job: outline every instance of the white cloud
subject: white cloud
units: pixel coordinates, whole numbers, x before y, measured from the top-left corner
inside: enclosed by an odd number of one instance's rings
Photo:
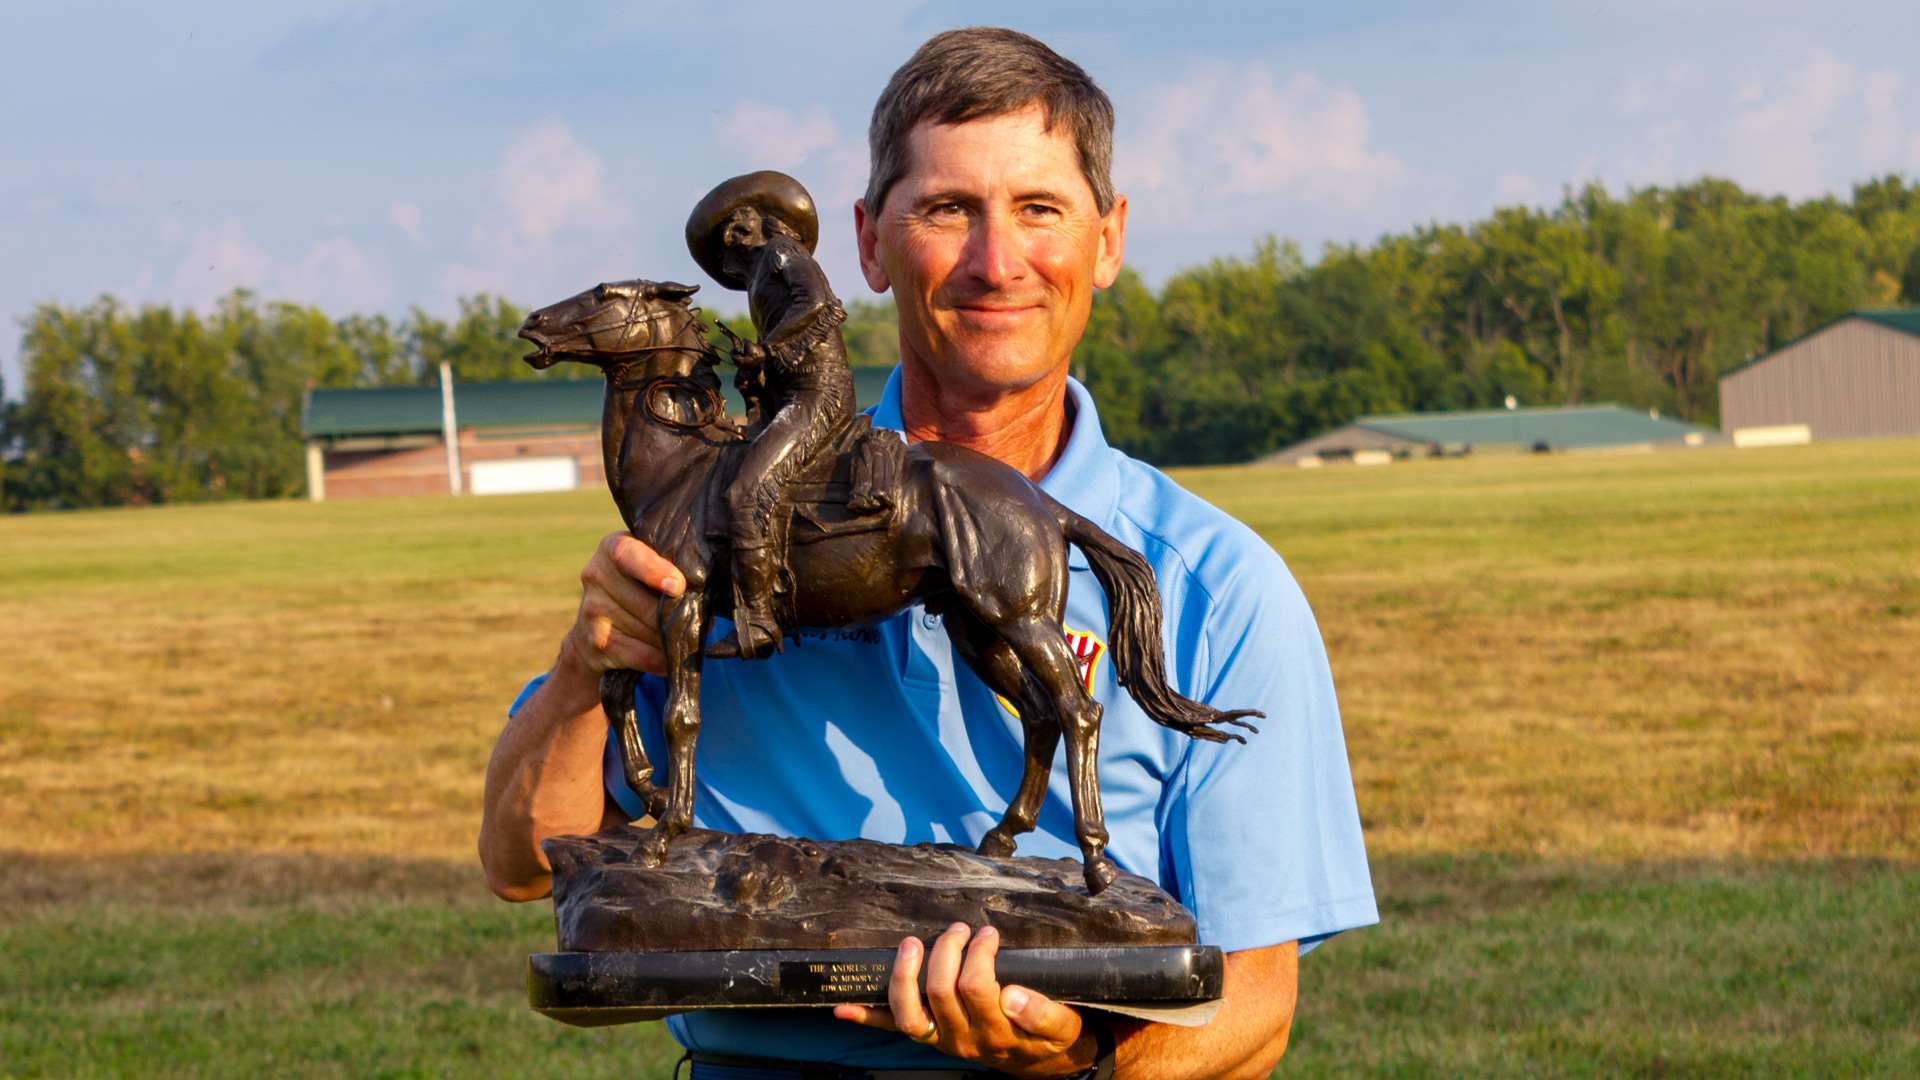
[[[417,246],[424,243],[424,233],[422,213],[417,205],[408,201],[394,201],[387,209],[385,219],[388,223],[403,232]]]
[[[582,143],[564,122],[550,119],[524,132],[507,147],[494,175],[495,189],[514,229],[526,240],[539,243],[568,228],[623,225],[628,219],[626,211],[606,187],[604,163],[598,154]]]
[[[607,184],[605,161],[562,121],[549,119],[518,134],[507,145],[484,182],[493,198],[481,208],[482,220],[470,231],[466,255],[442,271],[441,286],[448,297],[479,292],[499,293],[518,297],[546,295],[549,290],[572,290],[620,276],[620,258],[614,253],[625,249],[633,216],[627,202]]]
[[[1652,81],[1644,77],[1634,77],[1622,84],[1616,99],[1616,106],[1619,112],[1625,115],[1634,115],[1648,111],[1654,105],[1655,93]]]
[[[394,280],[385,263],[343,235],[316,241],[298,260],[288,263],[276,259],[268,249],[254,239],[238,221],[231,219],[194,233],[188,241],[186,254],[161,292],[163,299],[204,310],[236,288],[246,288],[263,297],[313,305],[335,314],[385,308],[394,298]],[[135,299],[147,299],[154,286],[152,273],[146,270],[125,295]]]
[[[1517,172],[1509,171],[1501,174],[1497,179],[1495,185],[1495,203],[1500,206],[1523,205],[1534,205],[1540,200],[1540,186],[1531,176]]]
[[[1863,157],[1870,162],[1898,162],[1903,132],[1899,100],[1904,81],[1899,71],[1884,69],[1868,74],[1863,81],[1860,149]]]
[[[238,220],[228,219],[218,225],[196,231],[188,242],[187,252],[172,276],[169,293],[183,303],[194,307],[206,307],[235,288],[264,290],[273,260],[268,251],[252,239]]]
[[[1311,73],[1295,74],[1279,84],[1264,67],[1212,67],[1146,92],[1142,99],[1154,102],[1140,127],[1122,139],[1116,154],[1116,183],[1124,192],[1153,192],[1159,213],[1192,219],[1222,212],[1219,199],[1274,199],[1353,211],[1368,209],[1403,179],[1405,169],[1398,157],[1372,144],[1368,108],[1352,87],[1328,83]]]
[[[771,168],[790,173],[807,186],[824,218],[822,231],[831,237],[842,214],[864,193],[868,172],[868,156],[864,137],[841,132],[825,108],[816,104],[799,111],[757,102],[741,102],[722,120],[716,135],[743,169]]]
[[[317,306],[331,313],[365,312],[385,309],[393,298],[393,278],[383,262],[345,236],[336,236],[318,241],[295,263],[274,273],[272,289],[274,294]]]
[[[1583,164],[1579,176],[1598,176],[1632,185],[1681,183],[1706,174],[1726,176],[1749,189],[1804,198],[1845,191],[1852,182],[1888,171],[1920,167],[1920,133],[1909,127],[1901,109],[1912,104],[1908,80],[1895,68],[1860,68],[1825,49],[1813,48],[1796,64],[1780,64],[1765,76],[1738,81],[1732,72],[1721,71],[1715,79],[1669,66],[1663,75],[1629,79],[1617,104],[1628,114],[1632,105],[1646,104],[1640,129]]]
[[[764,162],[763,167],[790,171],[813,153],[835,147],[840,141],[840,133],[824,107],[816,104],[800,114],[781,107],[752,102],[742,102],[721,122],[718,131],[720,137],[746,156]]]
[[[1823,49],[1815,49],[1801,66],[1789,73],[1785,86],[1772,93],[1765,92],[1736,110],[1728,140],[1728,152],[1734,176],[1743,183],[1801,198],[1827,190],[1825,166],[1834,153],[1823,138],[1838,108],[1855,94],[1859,81],[1855,68]]]

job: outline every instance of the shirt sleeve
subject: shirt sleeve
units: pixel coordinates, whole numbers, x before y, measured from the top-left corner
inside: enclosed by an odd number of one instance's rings
[[[1169,804],[1164,811],[1167,866],[1184,902],[1197,914],[1201,941],[1232,951],[1298,941],[1302,954],[1336,933],[1379,921],[1328,659],[1312,612],[1283,562],[1257,539],[1259,553],[1243,559],[1227,585],[1213,592],[1206,619],[1202,693],[1193,695],[1218,709],[1257,708],[1266,714],[1244,744],[1194,741],[1169,784]]]

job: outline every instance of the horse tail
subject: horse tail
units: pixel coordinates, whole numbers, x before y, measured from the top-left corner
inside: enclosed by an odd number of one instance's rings
[[[1153,569],[1139,553],[1114,539],[1098,526],[1061,506],[1064,538],[1081,548],[1107,595],[1110,609],[1109,648],[1118,681],[1155,722],[1199,740],[1245,742],[1244,736],[1212,726],[1226,723],[1258,733],[1258,729],[1240,718],[1265,716],[1260,711],[1249,709],[1221,711],[1186,697],[1171,688],[1165,670],[1160,597]]]

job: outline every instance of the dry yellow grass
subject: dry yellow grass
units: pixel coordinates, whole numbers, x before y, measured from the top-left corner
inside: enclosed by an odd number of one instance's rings
[[[1630,457],[1493,458],[1313,472],[1242,469],[1189,471],[1182,479],[1259,529],[1289,560],[1318,612],[1333,657],[1370,846],[1379,854],[1498,850],[1580,858],[1867,855],[1915,859],[1920,845],[1920,443],[1878,442],[1755,452],[1709,451]],[[157,883],[258,856],[273,874],[329,880],[358,858],[396,866],[386,888],[459,889],[468,877],[483,761],[510,695],[547,660],[570,615],[576,570],[613,515],[604,492],[518,498],[241,505],[22,517],[0,521],[0,844],[15,863],[14,896],[142,874]]]
[[[1580,858],[1920,856],[1920,443],[1893,440],[1771,451],[1712,450],[1626,457],[1495,458],[1301,474],[1254,487],[1243,472],[1190,473],[1188,482],[1260,529],[1288,558],[1319,614],[1334,662],[1370,849],[1382,854],[1485,850]]]

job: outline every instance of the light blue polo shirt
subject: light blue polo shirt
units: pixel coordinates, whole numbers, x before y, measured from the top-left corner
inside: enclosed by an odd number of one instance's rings
[[[1151,721],[1116,682],[1105,652],[1108,622],[1103,591],[1076,547],[1064,623],[1094,696],[1104,707],[1098,766],[1112,858],[1122,869],[1153,879],[1197,914],[1200,941],[1233,951],[1298,940],[1303,953],[1328,936],[1378,921],[1329,666],[1313,615],[1281,558],[1250,529],[1105,442],[1091,395],[1069,379],[1074,418],[1068,445],[1041,484],[1047,493],[1145,555],[1156,573],[1164,605],[1168,676],[1178,691],[1219,708],[1259,708],[1267,717],[1245,745],[1194,741]],[[705,664],[694,805],[694,824],[716,830],[839,839],[976,844],[999,820],[1017,789],[1023,762],[1022,725],[957,655],[938,618],[917,606],[871,627],[790,634],[785,652],[765,661]],[[703,1051],[898,1068],[952,1066],[952,1060],[899,1036],[835,1020],[823,1009],[694,1012],[668,1021],[681,1043]],[[1077,859],[1063,742],[1035,831],[1019,837],[1019,854]],[[648,678],[638,692],[642,739],[656,769],[664,767],[666,748],[659,721],[665,682]],[[603,774],[609,792],[632,817],[644,810],[623,779],[617,740],[609,733]],[[879,426],[901,428],[900,375],[896,369],[872,415]]]

